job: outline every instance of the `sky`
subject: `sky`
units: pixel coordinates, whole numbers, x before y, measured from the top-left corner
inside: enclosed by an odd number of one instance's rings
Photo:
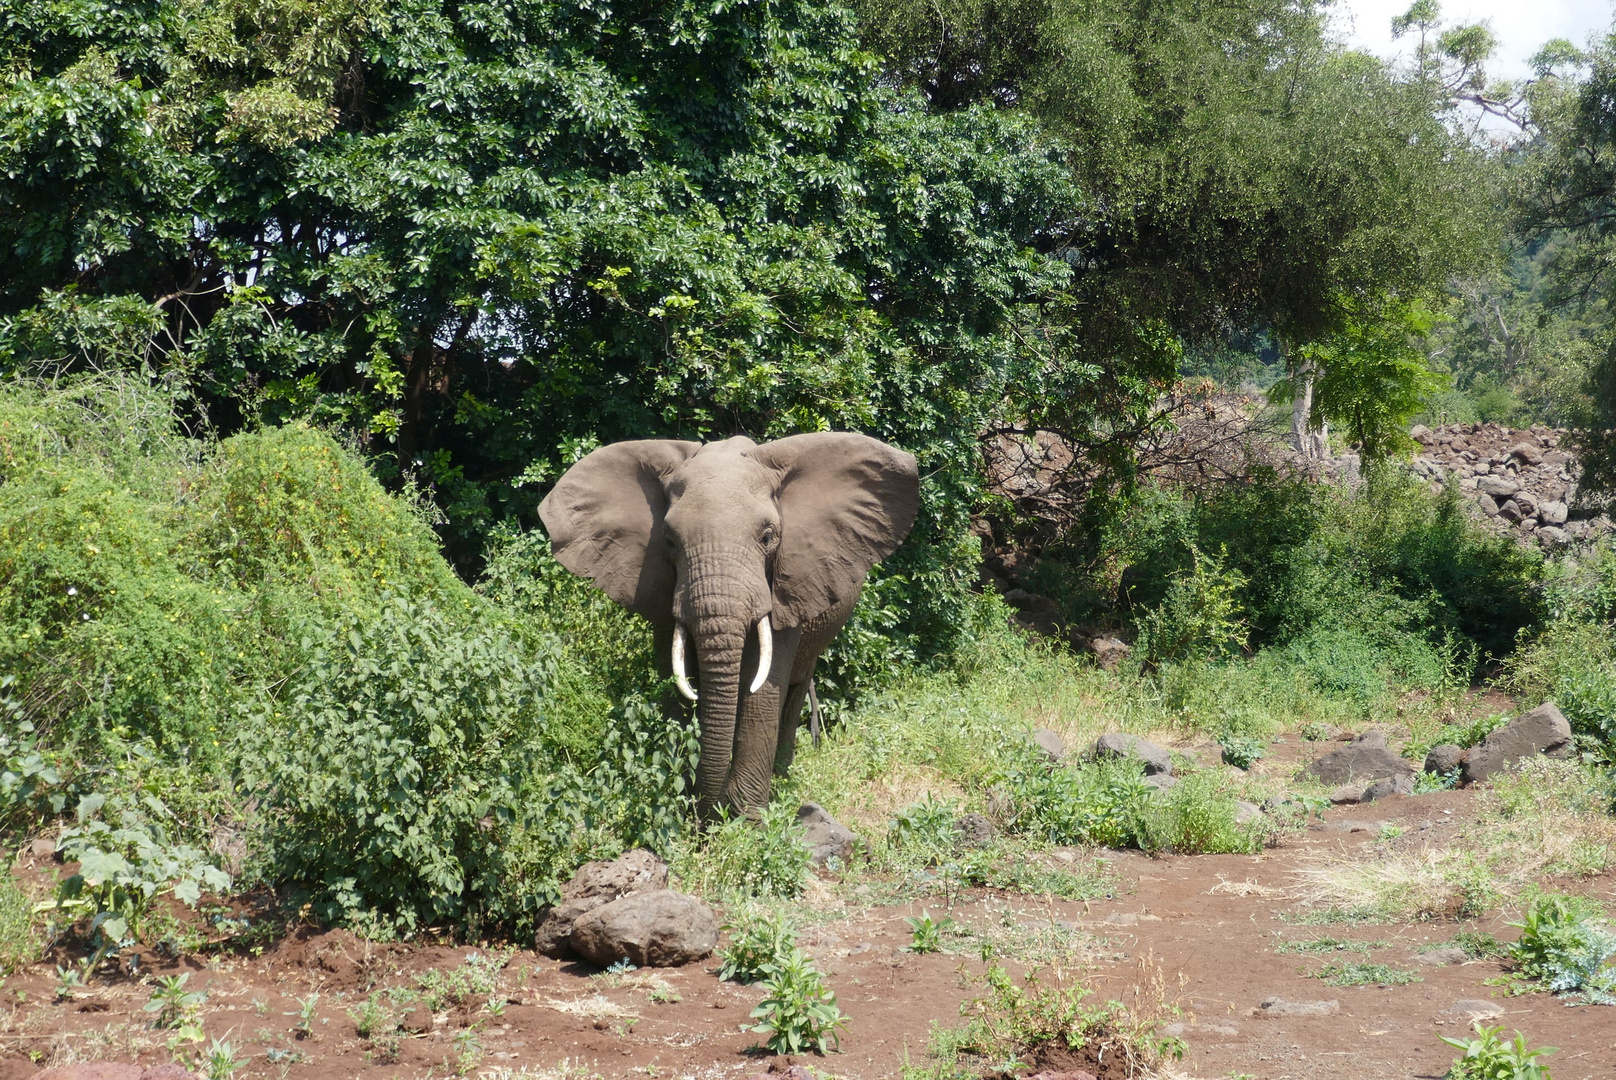
[[[1581,47],[1591,33],[1609,31],[1613,21],[1611,0],[1444,0],[1441,11],[1446,24],[1487,20],[1499,41],[1499,49],[1487,69],[1489,77],[1516,80],[1530,76],[1528,60],[1549,38],[1564,37]],[[1335,0],[1336,24],[1349,44],[1389,58],[1405,51],[1410,43],[1409,38],[1394,42],[1390,33],[1390,20],[1406,11],[1413,0]]]

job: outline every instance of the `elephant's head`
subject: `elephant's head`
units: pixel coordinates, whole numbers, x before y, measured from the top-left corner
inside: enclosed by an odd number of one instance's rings
[[[791,642],[848,616],[869,568],[896,548],[912,526],[919,501],[915,458],[866,436],[844,432],[797,435],[761,446],[742,436],[710,444],[668,440],[627,441],[601,447],[575,464],[544,499],[539,511],[557,560],[663,630],[657,637],[668,644],[672,673],[684,695],[696,700],[702,746],[695,787],[706,806],[722,801],[737,739],[738,717],[762,716],[763,708],[746,711],[750,695],[774,694],[774,724],[779,722],[780,679],[769,680],[776,634]],[[690,685],[687,657],[693,651],[700,692]]]

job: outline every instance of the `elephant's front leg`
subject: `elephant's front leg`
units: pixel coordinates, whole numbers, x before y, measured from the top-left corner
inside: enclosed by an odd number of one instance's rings
[[[767,806],[780,729],[782,700],[794,663],[801,634],[797,629],[775,631],[774,652],[770,672],[756,694],[743,694],[739,709],[731,768],[725,791],[725,800],[734,811],[751,814]],[[750,670],[756,659],[749,655],[742,670]]]

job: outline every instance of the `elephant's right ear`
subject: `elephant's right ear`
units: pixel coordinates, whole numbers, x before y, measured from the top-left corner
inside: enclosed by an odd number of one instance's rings
[[[670,440],[640,440],[615,443],[596,449],[572,466],[539,505],[539,516],[550,537],[555,558],[570,571],[589,578],[614,601],[654,621],[669,619],[676,574],[666,552],[663,530],[668,502],[664,486],[665,477],[697,451],[700,443]]]

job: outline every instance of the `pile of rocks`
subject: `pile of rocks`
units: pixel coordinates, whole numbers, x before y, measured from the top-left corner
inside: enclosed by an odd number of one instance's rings
[[[1460,783],[1469,784],[1485,780],[1525,759],[1539,755],[1552,758],[1568,757],[1574,752],[1573,733],[1569,723],[1553,702],[1546,702],[1495,729],[1478,744],[1468,749],[1449,744],[1436,745],[1428,752],[1424,765],[1426,773],[1447,775],[1458,769]]]
[[[1497,528],[1547,544],[1565,544],[1592,538],[1612,530],[1612,522],[1606,517],[1573,520],[1570,509],[1576,490],[1576,466],[1571,454],[1560,448],[1565,432],[1543,426],[1517,430],[1490,423],[1446,425],[1433,429],[1416,425],[1410,433],[1422,449],[1412,462],[1415,473],[1430,481],[1435,491],[1454,483]]]

